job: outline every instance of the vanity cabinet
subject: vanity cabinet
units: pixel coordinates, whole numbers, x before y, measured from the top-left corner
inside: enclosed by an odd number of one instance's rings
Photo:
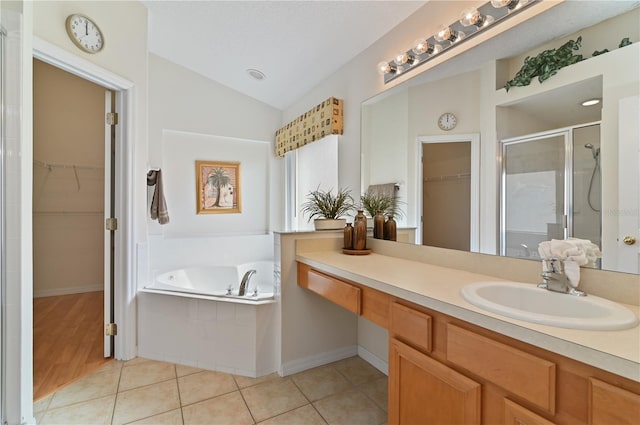
[[[360,284],[316,270],[302,263],[298,263],[298,285],[309,289],[323,296],[337,282],[352,288],[345,292],[356,294],[350,305],[359,305],[360,309],[351,311],[375,322],[389,331],[389,424],[455,424],[568,425],[597,425],[640,424],[640,382],[633,381],[489,330]],[[316,286],[317,275],[323,276],[321,288]],[[345,302],[339,296],[338,304]],[[331,294],[327,299],[337,299]]]

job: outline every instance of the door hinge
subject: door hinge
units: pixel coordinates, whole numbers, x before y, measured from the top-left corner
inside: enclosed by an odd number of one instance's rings
[[[105,222],[105,224],[106,230],[113,231],[117,230],[117,218],[107,218]]]
[[[106,123],[109,125],[117,125],[118,123],[118,114],[114,112],[108,112],[110,113],[106,113]]]
[[[117,325],[114,323],[110,323],[105,325],[105,335],[108,336],[116,336],[117,334]]]

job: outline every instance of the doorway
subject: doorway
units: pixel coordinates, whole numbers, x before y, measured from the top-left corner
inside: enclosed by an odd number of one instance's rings
[[[468,251],[478,251],[479,240],[479,134],[467,135],[427,136],[418,138],[421,154],[419,196],[421,200],[419,203],[420,229],[418,233],[421,245]]]
[[[104,231],[104,217],[111,214],[113,196],[112,189],[112,131],[105,128],[105,114],[112,106],[113,93],[101,86],[34,58],[34,70],[33,205],[34,339],[34,401],[102,366],[111,355],[111,346],[105,353],[104,322],[105,313],[110,317],[111,311],[104,312],[106,298],[112,294],[112,236]]]

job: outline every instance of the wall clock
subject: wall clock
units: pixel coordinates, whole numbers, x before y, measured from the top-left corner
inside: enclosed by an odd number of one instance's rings
[[[447,131],[451,130],[456,127],[457,123],[457,119],[455,115],[451,113],[448,112],[441,115],[438,120],[438,124],[439,128],[445,131]]]
[[[92,19],[82,14],[72,14],[67,17],[66,22],[66,30],[70,38],[76,46],[85,52],[90,53],[96,53],[102,50],[104,46],[104,38],[101,31]]]

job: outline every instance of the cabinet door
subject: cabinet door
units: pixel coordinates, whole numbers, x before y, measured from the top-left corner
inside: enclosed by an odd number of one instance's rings
[[[480,424],[481,416],[481,385],[451,369],[426,355],[391,337],[390,343],[389,394],[389,425],[408,425],[455,424],[467,425]]]
[[[504,399],[504,425],[554,425],[553,423],[538,415],[507,399]]]
[[[630,392],[594,378],[589,378],[589,425],[607,425],[611,424],[622,425],[636,425],[640,423],[640,395]]]

